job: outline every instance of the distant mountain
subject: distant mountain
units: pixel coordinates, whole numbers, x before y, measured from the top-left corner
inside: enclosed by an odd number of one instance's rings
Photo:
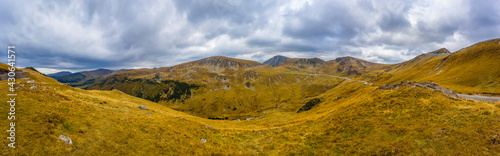
[[[113,70],[105,69],[99,69],[91,71],[87,71],[79,72],[82,74],[87,76],[96,77],[103,76],[109,74],[113,72]]]
[[[327,64],[327,62],[321,59],[317,58],[289,58],[280,63],[279,66],[293,66],[302,69],[310,69],[323,66]]]
[[[214,57],[210,57],[194,61],[189,62],[174,66],[174,68],[185,67],[197,66],[208,67],[229,68],[251,67],[260,66],[264,65],[264,64],[253,61],[233,58],[221,56],[212,56]]]
[[[67,83],[72,86],[80,86],[93,83],[94,80],[103,76],[113,73],[113,70],[105,69],[99,69],[91,71],[86,71],[75,73],[68,74],[68,72],[64,72],[63,75],[65,76],[53,77],[52,73],[50,76],[62,83]],[[61,74],[57,73],[55,74],[59,75]]]
[[[364,69],[378,66],[381,64],[371,62],[364,60],[348,56],[346,57],[341,57],[334,59],[336,60],[330,60],[339,63],[340,65],[347,66],[355,66],[359,68],[364,68]]]
[[[368,72],[369,71],[366,70],[384,66],[381,64],[375,63],[356,58],[348,56],[346,57],[340,57],[333,60],[328,61],[329,67],[336,67],[336,72],[339,73],[344,73],[343,76],[356,75],[361,75]]]
[[[55,73],[51,74],[46,75],[53,78],[57,78],[56,79],[63,76],[71,75],[73,73],[68,71],[63,71],[61,72],[60,72]]]
[[[278,66],[280,63],[290,58],[281,55],[277,55],[273,57],[262,63],[272,66],[273,67],[274,67]]]

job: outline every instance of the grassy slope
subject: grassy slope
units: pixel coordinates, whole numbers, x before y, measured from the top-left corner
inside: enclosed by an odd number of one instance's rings
[[[499,95],[500,91],[500,62],[500,38],[479,43],[463,49],[448,56],[444,55],[422,59],[418,61],[407,64],[405,67],[397,68],[397,65],[393,65],[387,75],[382,75],[377,84],[390,83],[407,80],[414,81],[433,81],[443,86],[458,92],[474,94],[475,93],[479,93]]]
[[[317,98],[325,98],[325,102],[318,105],[311,110],[299,113],[282,108],[268,110],[268,114],[262,119],[236,122],[204,119],[173,110],[161,105],[114,91],[88,91],[59,84],[54,80],[29,70],[31,78],[37,81],[38,90],[27,89],[32,84],[25,84],[24,88],[18,88],[17,119],[17,147],[15,151],[2,146],[0,150],[3,154],[74,155],[155,155],[162,154],[169,155],[176,154],[180,155],[195,154],[199,155],[218,154],[272,155],[297,154],[301,155],[310,154],[323,155],[346,154],[415,154],[419,155],[500,154],[500,149],[495,134],[500,135],[500,105],[487,103],[468,101],[454,101],[429,90],[415,88],[390,91],[373,91],[377,86],[362,85],[357,82],[344,82]],[[73,139],[73,145],[68,145],[57,138],[60,133]],[[0,94],[6,94],[6,84],[3,80],[0,89]],[[0,129],[7,129],[8,121],[2,119]],[[147,105],[151,110],[138,110],[137,105]],[[6,114],[8,109],[6,105],[0,105],[1,113]],[[1,139],[0,144],[7,145],[7,139]],[[200,138],[206,139],[208,143],[201,143]],[[6,97],[2,96],[1,100],[5,101]]]
[[[326,76],[311,76],[293,72],[286,72],[286,70],[277,68],[260,68],[231,70],[218,73],[199,66],[192,66],[187,68],[183,68],[167,71],[160,71],[164,79],[168,79],[200,85],[200,89],[191,91],[194,95],[186,95],[187,99],[183,99],[170,101],[161,101],[160,103],[168,106],[177,110],[181,110],[199,116],[207,118],[209,117],[222,118],[228,117],[229,120],[238,119],[244,120],[249,117],[261,116],[264,111],[271,108],[282,106],[292,109],[301,108],[301,103],[305,98],[318,95],[326,91],[333,86],[343,80],[333,79]],[[110,90],[110,88],[115,88],[130,94],[135,95],[134,89],[141,85],[129,85],[133,83],[120,82],[110,85],[106,83],[93,85],[87,88],[92,89]],[[140,78],[135,76],[138,71],[132,71],[124,74],[115,75],[114,77],[123,77]],[[151,74],[141,76],[150,79],[155,75],[150,71],[143,71]],[[118,82],[115,79],[108,80],[109,81]],[[154,92],[150,95],[157,95]],[[149,94],[145,91],[144,94]]]

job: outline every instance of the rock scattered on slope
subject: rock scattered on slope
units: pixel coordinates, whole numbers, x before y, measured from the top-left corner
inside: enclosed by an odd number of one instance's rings
[[[117,91],[121,93],[125,93],[121,91],[116,89],[111,90],[113,91]]]
[[[442,87],[435,83],[431,82],[424,82],[406,81],[402,81],[402,82],[394,84],[384,84],[377,88],[376,90],[385,90],[394,89],[396,90],[403,87],[409,87],[410,89],[416,87],[418,87],[432,90],[433,91],[438,90],[436,91],[441,91],[445,96],[454,99],[459,99],[458,95],[453,91],[446,88]]]
[[[146,106],[141,105],[137,107],[140,109],[143,110],[148,110],[150,109]]]
[[[207,140],[202,138],[201,141],[201,143],[206,143],[207,141]]]
[[[68,144],[72,144],[72,140],[69,138],[61,134],[59,137],[59,139],[63,140],[64,141]]]

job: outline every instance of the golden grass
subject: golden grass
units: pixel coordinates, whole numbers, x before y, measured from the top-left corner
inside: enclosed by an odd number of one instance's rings
[[[163,79],[170,79],[205,85],[183,104],[179,101],[155,103],[115,91],[84,90],[67,86],[26,68],[35,84],[28,84],[25,79],[18,79],[18,94],[16,108],[16,150],[6,147],[8,140],[2,138],[0,152],[5,155],[500,155],[500,103],[479,102],[470,100],[452,100],[437,92],[421,88],[403,88],[396,90],[376,90],[377,86],[364,85],[360,82],[340,79],[325,75],[307,75],[311,73],[331,74],[372,81],[376,84],[391,83],[407,80],[420,81],[432,81],[459,92],[498,94],[500,73],[498,67],[499,39],[477,44],[448,56],[423,57],[412,61],[403,66],[393,65],[380,65],[368,69],[354,68],[362,75],[351,75],[337,70],[341,64],[333,63],[321,68],[300,68],[291,66],[228,69],[212,71],[200,66],[135,70],[121,74],[130,78],[151,78],[157,73],[161,73]],[[323,98],[323,102],[306,111],[296,113],[306,102],[316,98]],[[233,119],[261,116],[266,111],[264,118],[245,121],[211,120],[206,117],[227,117]],[[73,145],[68,145],[57,138],[61,134],[73,139]],[[7,94],[7,81],[1,81],[0,94]],[[6,130],[10,121],[3,119],[0,123],[0,129]],[[0,112],[6,115],[9,108],[6,104],[0,106]],[[148,106],[149,110],[138,110],[139,105]],[[232,85],[230,90],[221,89],[228,84]],[[1,96],[0,100],[7,101],[7,96]],[[252,83],[251,89],[246,86],[246,82]],[[37,90],[29,89],[36,84]],[[207,139],[205,144],[200,139]],[[7,66],[0,64],[3,69]]]
[[[393,83],[403,81],[433,81],[445,87],[460,93],[475,94],[500,95],[500,68],[496,68],[500,66],[500,39],[495,39],[476,44],[449,55],[440,55],[432,57],[418,57],[405,63],[392,65],[367,72],[367,75],[377,75],[372,79],[368,78],[369,81],[375,81],[375,84],[382,84]],[[363,79],[366,77],[357,77]]]
[[[26,85],[18,90],[17,119],[17,148],[13,150],[3,146],[0,150],[7,155],[195,155],[225,154],[236,155],[350,155],[354,154],[367,155],[390,155],[394,154],[413,155],[466,155],[500,154],[500,147],[493,136],[500,133],[500,109],[497,104],[469,101],[455,101],[429,90],[418,88],[394,90],[375,90],[377,86],[363,85],[358,82],[343,82],[326,92],[310,98],[326,98],[324,102],[307,111],[296,113],[296,109],[292,111],[284,107],[269,109],[264,118],[247,121],[231,121],[211,120],[194,116],[171,109],[165,106],[115,91],[88,91],[59,84],[54,80],[29,71],[31,78],[36,80],[37,90],[28,89],[31,84],[19,83]],[[73,145],[68,145],[57,138],[60,134],[67,136],[73,140]],[[7,129],[8,121],[2,120],[0,128]],[[139,110],[138,105],[146,105],[151,110]],[[0,94],[6,94],[6,85],[1,85]],[[2,112],[8,109],[6,105],[0,105]],[[8,140],[2,139],[0,143],[5,146]],[[202,137],[208,143],[201,143]],[[7,99],[3,95],[1,101]]]

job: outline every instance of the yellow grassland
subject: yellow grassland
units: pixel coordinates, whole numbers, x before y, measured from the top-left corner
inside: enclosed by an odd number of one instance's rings
[[[16,138],[16,149],[11,149],[6,146],[8,139],[1,139],[1,153],[7,155],[218,155],[389,155],[500,155],[500,109],[498,104],[464,100],[452,100],[435,91],[419,88],[404,88],[397,90],[375,90],[378,86],[364,85],[360,82],[331,78],[311,77],[316,84],[331,83],[333,87],[322,93],[311,93],[305,101],[314,98],[325,98],[324,102],[307,111],[296,113],[303,99],[294,99],[297,93],[284,93],[292,92],[285,87],[270,89],[262,89],[252,95],[270,99],[259,104],[268,112],[263,118],[246,121],[211,120],[174,110],[164,105],[152,102],[115,91],[84,90],[68,86],[27,69],[34,84],[28,83],[23,79],[18,81],[16,112]],[[214,96],[218,96],[223,99],[236,96],[227,94],[239,94],[242,86],[228,92],[215,92]],[[74,144],[69,145],[58,139],[61,134],[72,139]],[[7,94],[7,82],[1,80],[0,95]],[[283,82],[291,81],[298,75],[282,74]],[[0,123],[0,129],[6,130],[10,121],[3,119]],[[0,112],[6,115],[9,107],[4,104],[0,106]],[[277,75],[261,72],[267,79]],[[148,106],[149,110],[137,109],[139,105]],[[276,103],[290,104],[277,108]],[[1,101],[7,101],[7,96],[1,96]],[[271,81],[270,87],[280,86]],[[206,139],[207,143],[202,143],[200,139]],[[38,89],[30,89],[35,84]],[[290,85],[303,85],[299,83]]]

